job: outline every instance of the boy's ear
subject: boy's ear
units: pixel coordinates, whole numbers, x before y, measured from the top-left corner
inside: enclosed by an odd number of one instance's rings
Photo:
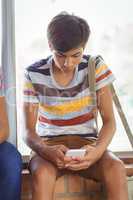
[[[53,50],[53,47],[50,41],[48,41],[48,44],[51,51]]]
[[[85,49],[85,44],[83,47],[83,52]]]

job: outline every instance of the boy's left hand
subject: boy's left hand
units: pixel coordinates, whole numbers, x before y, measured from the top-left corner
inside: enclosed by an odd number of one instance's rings
[[[92,165],[97,161],[99,160],[102,155],[98,150],[96,146],[85,145],[83,148],[86,149],[86,153],[84,157],[78,157],[72,158],[72,160],[70,162],[66,163],[65,167],[70,170],[76,171],[86,169],[90,167]]]

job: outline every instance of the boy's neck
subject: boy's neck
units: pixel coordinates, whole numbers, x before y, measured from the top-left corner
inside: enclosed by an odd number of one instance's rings
[[[74,68],[70,70],[69,70],[66,68],[65,70],[58,67],[54,64],[53,67],[53,73],[61,75],[66,75],[73,74],[75,72],[75,68]]]

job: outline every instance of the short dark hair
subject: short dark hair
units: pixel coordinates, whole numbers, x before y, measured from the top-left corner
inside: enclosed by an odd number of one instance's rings
[[[48,40],[52,45],[54,49],[60,51],[65,52],[70,50],[74,48],[79,48],[77,47],[82,46],[84,47],[88,40],[90,33],[90,28],[86,20],[72,14],[69,14],[65,12],[62,12],[54,17],[49,24],[47,30],[47,36]]]

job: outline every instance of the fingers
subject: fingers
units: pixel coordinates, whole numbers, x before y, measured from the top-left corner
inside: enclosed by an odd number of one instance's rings
[[[58,158],[62,161],[64,161],[64,158],[65,154],[68,149],[67,147],[63,145],[59,145],[57,148],[58,148],[57,153]]]
[[[69,165],[68,163],[67,168],[71,170],[76,171],[84,169],[87,169],[89,166],[90,164],[87,160],[86,162],[75,164],[73,164]]]
[[[58,157],[63,163],[64,159],[64,153],[60,151],[58,151],[57,154]]]
[[[64,163],[59,160],[57,162],[57,167],[60,169],[64,168],[65,164],[64,166]]]
[[[64,162],[67,163],[72,161],[72,158],[69,156],[65,156],[64,158]]]
[[[59,149],[64,153],[66,153],[68,150],[68,148],[64,145],[59,145]]]

